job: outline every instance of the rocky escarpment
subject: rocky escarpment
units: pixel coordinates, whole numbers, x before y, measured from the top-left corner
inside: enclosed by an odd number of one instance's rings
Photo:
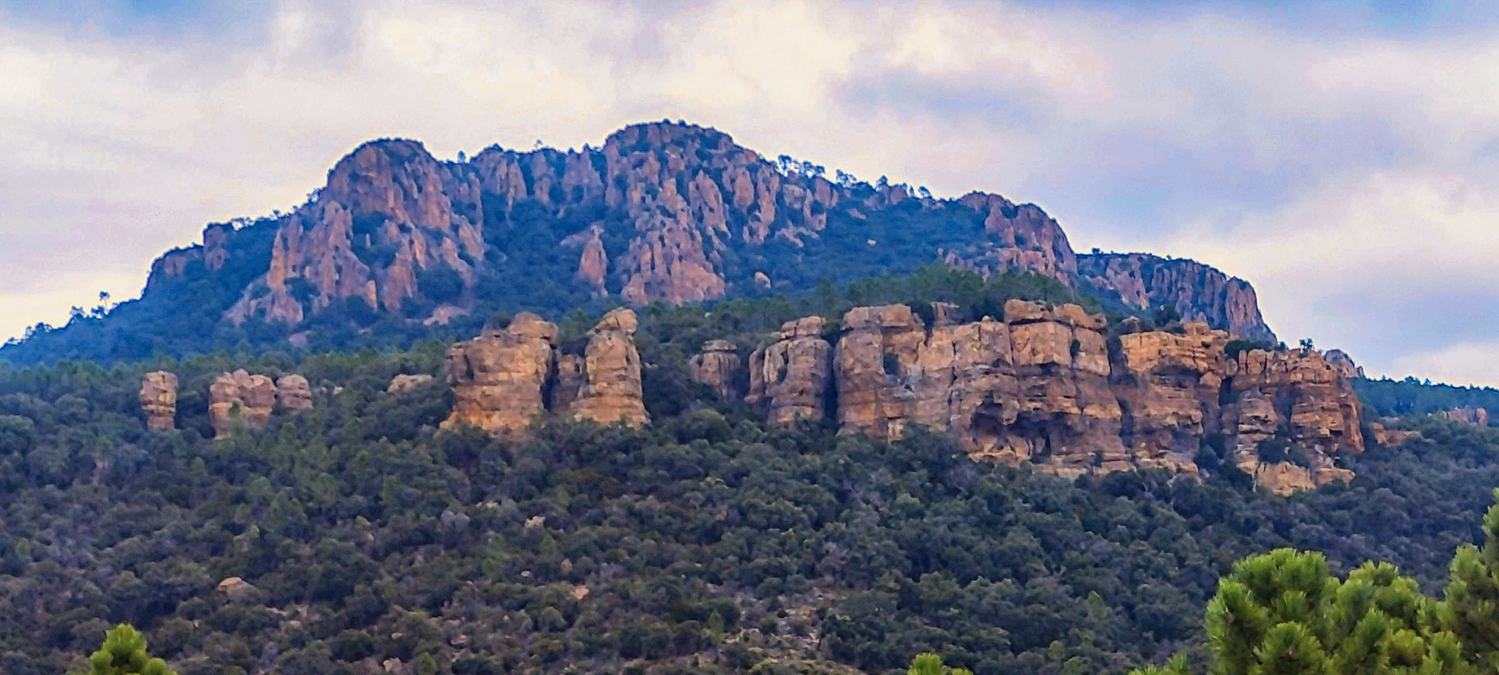
[[[1113,350],[1108,345],[1105,320],[1074,305],[1052,306],[1013,300],[1006,305],[1003,319],[954,324],[950,308],[936,307],[931,328],[906,305],[853,308],[843,318],[836,348],[821,336],[821,320],[815,317],[788,323],[771,343],[750,357],[750,403],[761,407],[772,424],[786,425],[835,413],[841,431],[894,440],[916,425],[956,435],[975,457],[1012,464],[1027,463],[1064,477],[1149,467],[1196,475],[1198,452],[1220,437],[1231,460],[1268,490],[1283,493],[1347,479],[1352,474],[1336,465],[1337,457],[1362,451],[1358,406],[1346,376],[1312,350],[1227,352],[1230,334],[1190,321],[1181,332],[1147,331],[1122,334]]]
[[[1192,260],[1164,258],[1146,253],[1095,253],[1077,256],[1077,271],[1081,282],[1103,295],[1117,300],[1127,307],[1139,310],[1169,309],[1186,321],[1199,321],[1228,332],[1235,337],[1274,343],[1276,338],[1261,316],[1255,291],[1249,283],[1236,277],[1231,277],[1212,267]]]
[[[147,428],[154,431],[167,431],[175,428],[175,419],[178,396],[178,379],[175,374],[164,371],[156,371],[145,374],[139,393],[139,401],[147,419]]]
[[[1488,410],[1482,407],[1464,407],[1439,412],[1437,415],[1447,420],[1478,427],[1489,427],[1490,417]]]
[[[559,354],[556,346],[558,327],[531,313],[519,313],[506,329],[489,331],[479,337],[453,346],[447,354],[446,365],[455,396],[455,406],[442,428],[475,427],[501,437],[523,435],[538,417],[549,411],[602,423],[644,424],[650,420],[643,403],[640,357],[633,341],[637,320],[633,310],[621,309],[608,313],[592,330],[583,356]]]
[[[433,306],[473,304],[476,285],[487,275],[516,271],[506,266],[556,254],[573,260],[556,281],[635,304],[658,300],[676,303],[712,299],[786,283],[814,283],[833,269],[855,277],[887,271],[889,255],[879,232],[901,239],[894,255],[910,266],[940,259],[986,272],[1023,269],[1074,284],[1078,262],[1061,226],[1038,207],[979,192],[952,201],[919,196],[905,186],[871,185],[842,177],[836,182],[824,177],[821,168],[787,159],[772,162],[716,130],[687,124],[662,122],[629,126],[609,136],[601,147],[565,152],[549,149],[520,152],[491,147],[467,161],[439,161],[413,140],[381,140],[364,144],[334,165],[325,184],[307,203],[277,220],[268,259],[233,266],[264,265],[224,316],[233,323],[254,319],[297,326],[313,314],[354,301],[383,314],[437,313]],[[201,261],[210,277],[226,266],[243,231],[217,224],[204,232],[204,244],[163,255],[153,269],[153,289]],[[796,270],[807,279],[788,282],[768,267]],[[907,231],[930,220],[931,236],[906,237]],[[544,236],[520,230],[537,228],[538,218],[546,223]]]

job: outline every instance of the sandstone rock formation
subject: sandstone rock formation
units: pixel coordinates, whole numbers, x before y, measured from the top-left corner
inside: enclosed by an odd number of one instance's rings
[[[971,221],[977,226],[941,247],[924,239],[903,244],[902,260],[941,260],[987,273],[1021,269],[1074,285],[1082,278],[1078,259],[1059,224],[1038,207],[991,194],[973,193],[952,201],[920,196],[901,184],[873,186],[827,180],[816,167],[791,160],[770,161],[719,131],[689,124],[664,122],[628,126],[608,136],[601,147],[565,152],[544,148],[521,153],[492,146],[466,162],[440,162],[415,141],[392,139],[367,142],[333,165],[325,186],[292,213],[244,229],[218,224],[204,231],[203,244],[167,253],[155,263],[149,290],[201,263],[205,274],[242,274],[247,264],[264,270],[243,284],[239,299],[223,315],[233,323],[255,318],[294,327],[310,315],[346,301],[362,302],[378,312],[400,313],[413,302],[473,304],[472,297],[433,297],[422,280],[446,269],[456,273],[464,289],[472,289],[482,275],[515,263],[502,232],[516,225],[511,216],[553,219],[552,240],[516,239],[531,252],[552,245],[575,263],[568,277],[597,296],[613,295],[631,304],[706,300],[773,285],[762,258],[765,245],[789,247],[804,265],[819,265],[820,256],[857,256],[837,247],[815,246],[830,227],[883,229],[908,212],[940,214],[941,221]],[[1183,301],[1183,316],[1202,314],[1216,326],[1218,318],[1257,316],[1252,293],[1228,297],[1208,288]],[[266,260],[227,267],[230,251],[261,250],[267,226],[275,231]],[[863,275],[885,270],[874,258],[845,267]],[[1143,275],[1137,295],[1154,293],[1154,276]]]
[[[412,391],[426,385],[435,379],[431,374],[420,373],[422,374],[398,374],[393,377],[389,383],[386,390],[387,394],[398,394]]]
[[[957,324],[952,306],[934,305],[931,329],[906,305],[858,307],[843,316],[835,357],[830,360],[820,317],[786,323],[778,339],[750,356],[750,403],[764,408],[772,424],[783,425],[835,413],[842,433],[857,433],[888,440],[898,438],[915,425],[956,435],[975,458],[1032,466],[1067,477],[1139,468],[1197,475],[1196,456],[1209,437],[1226,436],[1231,460],[1268,489],[1281,492],[1348,479],[1352,474],[1336,465],[1337,456],[1362,451],[1357,402],[1345,376],[1314,351],[1249,351],[1231,359],[1227,353],[1230,334],[1192,321],[1180,332],[1144,331],[1122,334],[1112,355],[1104,335],[1106,320],[1074,305],[1051,306],[1016,300],[1006,304],[1004,319]],[[836,393],[836,411],[826,409],[831,387]]]
[[[251,374],[242,369],[221,374],[211,383],[209,393],[209,416],[216,438],[224,438],[230,435],[238,423],[249,429],[259,429],[266,426],[276,406],[277,388],[275,383],[265,375]]]
[[[739,373],[742,363],[737,351],[737,346],[726,340],[709,340],[703,344],[699,353],[691,358],[689,365],[694,380],[710,387],[722,398],[729,399],[739,396]]]
[[[825,419],[832,380],[832,345],[822,338],[824,323],[823,318],[814,316],[787,322],[783,325],[774,342],[754,351],[749,358],[749,391],[746,399],[750,404],[765,409],[770,423],[777,426],[791,426],[803,420],[816,422]]]
[[[178,379],[175,374],[164,371],[156,371],[145,374],[139,394],[140,404],[147,417],[147,428],[154,431],[167,431],[175,428],[175,418],[178,395]]]
[[[544,411],[545,390],[554,368],[554,343],[557,337],[557,327],[533,314],[523,312],[517,315],[506,329],[489,331],[477,338],[454,345],[447,353],[446,364],[449,380],[454,388],[455,403],[452,413],[440,426],[446,429],[462,426],[475,427],[497,435],[512,435],[526,430],[535,418]]]
[[[643,401],[641,361],[633,339],[638,326],[636,314],[631,310],[622,308],[611,311],[591,330],[583,361],[583,382],[568,408],[574,417],[604,424],[623,422],[632,426],[643,425],[650,420]]]
[[[1273,342],[1277,339],[1262,319],[1253,287],[1244,280],[1226,275],[1213,267],[1187,259],[1169,259],[1145,253],[1097,253],[1077,256],[1077,272],[1084,284],[1101,292],[1112,295],[1128,306],[1148,310],[1163,306],[1172,309],[1186,321],[1201,321],[1240,338]]]
[[[1236,465],[1273,492],[1284,493],[1351,477],[1352,473],[1333,464],[1338,455],[1361,452],[1365,449],[1361,431],[1358,402],[1346,378],[1315,350],[1295,349],[1284,351],[1253,350],[1239,353],[1228,385],[1224,432],[1233,451]],[[1289,448],[1296,456],[1286,460],[1273,456],[1286,452],[1279,448]]]
[[[1350,380],[1365,377],[1363,368],[1357,365],[1347,353],[1339,349],[1330,349],[1323,354],[1325,360],[1345,378]]]
[[[1229,333],[1209,329],[1205,323],[1189,322],[1182,335],[1158,331],[1127,334],[1120,337],[1120,356],[1114,377],[1115,387],[1126,416],[1125,438],[1138,467],[1155,468],[1196,475],[1195,457],[1205,436],[1219,430],[1219,397],[1224,379],[1231,368],[1225,350]]]
[[[286,374],[276,380],[276,405],[278,412],[293,413],[311,409],[313,405],[313,399],[310,385],[306,378],[297,374]]]
[[[1489,427],[1490,417],[1489,413],[1484,407],[1464,407],[1438,412],[1439,417],[1452,421],[1479,427]]]

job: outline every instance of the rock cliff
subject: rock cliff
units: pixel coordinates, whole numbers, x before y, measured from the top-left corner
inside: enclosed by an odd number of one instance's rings
[[[139,393],[139,400],[147,419],[147,428],[154,431],[166,431],[174,429],[178,395],[178,379],[175,374],[164,371],[156,371],[145,374]]]
[[[1149,331],[1122,334],[1110,349],[1105,318],[1069,304],[1056,307],[1013,299],[1004,308],[1004,319],[955,324],[949,307],[935,306],[931,328],[906,305],[853,308],[841,319],[842,332],[831,357],[817,316],[786,324],[773,343],[751,355],[749,402],[765,409],[770,422],[781,426],[834,413],[841,431],[891,440],[915,425],[956,435],[976,458],[1015,464],[1024,462],[1064,477],[1132,469],[1160,469],[1196,476],[1198,451],[1213,438],[1226,437],[1231,460],[1267,489],[1282,493],[1349,478],[1351,473],[1335,465],[1338,456],[1363,451],[1358,406],[1346,377],[1315,351],[1248,351],[1231,358],[1227,352],[1230,334],[1198,322],[1186,322],[1181,332]],[[836,398],[836,410],[824,407]]]
[[[1187,259],[1170,259],[1144,253],[1096,253],[1077,256],[1077,273],[1084,284],[1104,296],[1116,299],[1127,307],[1146,311],[1166,306],[1184,320],[1204,322],[1215,328],[1226,330],[1235,337],[1274,343],[1276,338],[1261,316],[1255,291],[1249,283],[1236,277],[1231,277],[1210,266]]]
[[[1175,305],[1183,314],[1249,336],[1267,336],[1248,285],[1200,265],[1141,256],[1076,256],[1061,226],[1037,206],[978,191],[950,201],[916,194],[905,186],[828,180],[820,167],[784,158],[772,162],[716,130],[684,123],[633,124],[607,136],[602,146],[567,152],[544,148],[521,153],[492,146],[467,161],[438,161],[417,141],[390,139],[365,143],[337,162],[308,202],[273,222],[275,232],[265,260],[240,261],[235,270],[264,266],[223,316],[236,324],[253,318],[295,327],[317,312],[358,302],[375,311],[419,318],[441,306],[462,308],[475,303],[475,288],[483,279],[519,262],[562,257],[568,264],[555,281],[635,304],[708,300],[783,283],[766,268],[793,265],[789,285],[815,284],[825,269],[858,276],[887,272],[890,255],[878,232],[901,240],[893,254],[907,268],[937,259],[988,273],[1011,270],[1039,273],[1069,285],[1091,281],[1133,306]],[[203,244],[165,254],[153,267],[151,288],[201,262],[210,278],[225,269],[243,232],[219,223],[204,231]],[[908,237],[911,227],[929,227],[929,236]],[[847,248],[850,237],[869,246]]]
[[[1452,421],[1479,427],[1489,427],[1490,413],[1484,407],[1465,407],[1442,411],[1438,415],[1443,418]]]

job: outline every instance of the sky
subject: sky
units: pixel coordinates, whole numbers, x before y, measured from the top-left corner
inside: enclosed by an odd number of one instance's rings
[[[980,189],[1039,204],[1061,222],[1076,250],[1141,250],[1204,261],[1256,285],[1266,319],[1285,341],[1344,348],[1373,374],[1499,386],[1499,89],[1499,9],[1480,3],[1155,3],[1146,8],[1099,2],[567,2],[233,2],[0,3],[0,340],[39,321],[62,323],[71,305],[92,306],[101,290],[118,300],[139,296],[151,260],[167,249],[196,242],[205,223],[290,209],[323,183],[333,162],[367,138],[415,137],[441,158],[499,143],[510,148],[598,146],[608,133],[628,123],[670,118],[716,127],[766,156],[788,154],[870,179],[884,175],[949,197]]]

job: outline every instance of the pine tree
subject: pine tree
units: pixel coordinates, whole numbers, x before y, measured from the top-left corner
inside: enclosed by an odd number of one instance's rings
[[[907,675],[973,675],[972,671],[965,668],[957,668],[946,666],[942,658],[939,654],[927,652],[916,655],[908,669]]]
[[[144,637],[134,628],[128,624],[120,624],[107,632],[101,648],[89,656],[92,675],[176,675],[162,659],[150,657],[147,652],[147,643]]]
[[[1438,611],[1441,623],[1461,642],[1464,657],[1489,672],[1499,672],[1499,503],[1495,503],[1486,513],[1483,522],[1485,541],[1481,548],[1471,545],[1460,547],[1450,566],[1450,579]],[[1499,501],[1499,490],[1495,490],[1495,499]]]

